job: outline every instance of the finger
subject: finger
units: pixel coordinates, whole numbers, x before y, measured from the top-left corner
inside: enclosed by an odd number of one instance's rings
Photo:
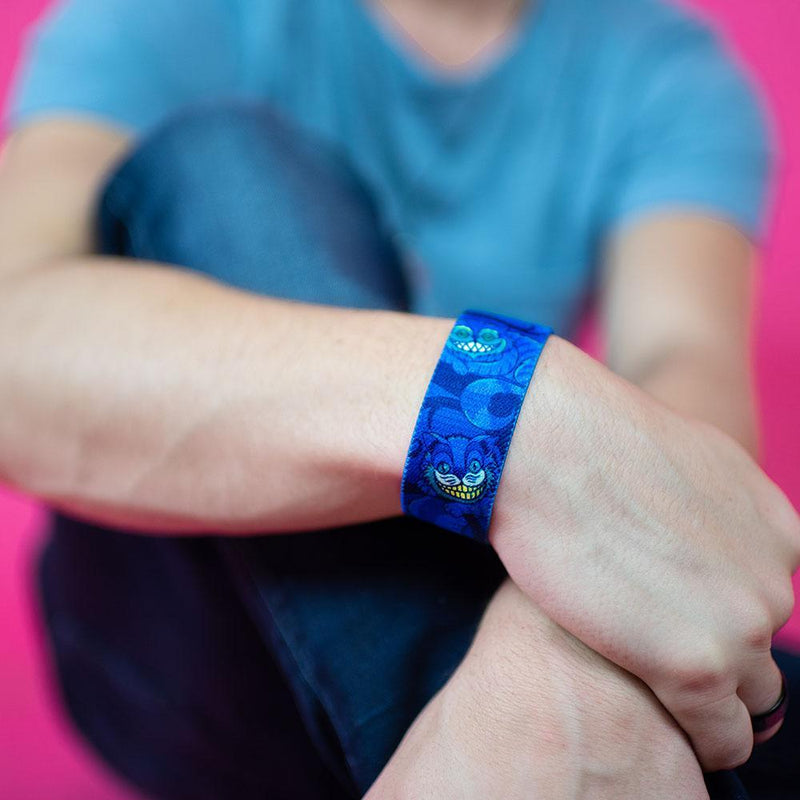
[[[763,714],[774,706],[782,694],[783,678],[780,670],[769,651],[753,659],[739,686],[738,694],[751,715]]]
[[[691,741],[699,762],[706,772],[733,769],[747,761],[751,754],[754,740],[750,715],[748,709],[737,694],[731,693],[723,698],[689,707],[685,703],[671,707],[667,701],[665,704]]]

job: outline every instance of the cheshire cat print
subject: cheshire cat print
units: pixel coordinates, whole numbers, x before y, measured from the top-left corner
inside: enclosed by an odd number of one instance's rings
[[[518,331],[514,331],[495,320],[491,325],[478,325],[474,327],[461,323],[456,323],[448,338],[441,358],[448,362],[457,373],[464,374],[491,376],[504,376],[525,387],[529,384],[541,346],[535,341],[527,337],[521,337]]]
[[[518,412],[549,329],[506,318],[487,315],[480,312],[464,312],[450,334],[426,394],[409,451],[403,482],[403,508],[408,513],[442,527],[485,541],[492,504]]]

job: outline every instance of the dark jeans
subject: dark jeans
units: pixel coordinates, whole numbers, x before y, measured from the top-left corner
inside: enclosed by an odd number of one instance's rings
[[[103,529],[57,514],[40,569],[43,604],[65,701],[80,730],[113,767],[152,796],[166,800],[358,798],[368,788],[423,705],[445,682],[467,650],[484,607],[506,574],[490,549],[408,518],[296,535],[240,538],[145,536]],[[339,155],[262,106],[230,105],[195,109],[173,119],[149,136],[112,175],[98,208],[99,238],[103,251],[180,265],[259,294],[354,307],[406,309],[403,275],[368,189]],[[793,714],[786,729],[742,771],[755,800],[775,800],[796,796],[785,786],[800,786],[790,747],[800,740]],[[737,777],[728,772],[709,778],[714,800],[747,798]],[[291,347],[292,331],[276,332],[276,346]],[[795,659],[785,656],[784,667],[800,679]]]

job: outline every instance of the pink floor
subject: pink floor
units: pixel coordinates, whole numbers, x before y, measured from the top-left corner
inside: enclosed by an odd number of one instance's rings
[[[765,438],[766,469],[800,507],[800,250],[800,57],[796,48],[800,35],[800,4],[795,0],[694,0],[721,21],[746,61],[750,63],[766,90],[776,114],[785,156],[777,192],[774,224],[764,256],[757,359]],[[58,710],[37,625],[31,579],[31,561],[41,538],[42,515],[35,505],[24,498],[0,489],[0,758],[0,799],[5,800],[135,800],[134,796],[102,768],[71,731]],[[1,99],[16,57],[20,33],[46,4],[48,0],[2,0],[0,15],[0,95]],[[784,639],[800,644],[800,612],[785,630]]]

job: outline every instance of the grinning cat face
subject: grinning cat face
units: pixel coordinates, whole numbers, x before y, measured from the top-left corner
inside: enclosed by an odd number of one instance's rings
[[[506,346],[506,339],[501,336],[497,330],[487,327],[475,332],[469,325],[459,324],[454,327],[448,339],[447,346],[462,355],[482,361],[495,361],[504,350]]]
[[[451,500],[467,503],[475,502],[483,496],[494,474],[494,460],[486,454],[485,444],[487,437],[483,435],[473,438],[457,435],[446,437],[434,435],[426,461],[425,473],[433,489],[439,494]]]

